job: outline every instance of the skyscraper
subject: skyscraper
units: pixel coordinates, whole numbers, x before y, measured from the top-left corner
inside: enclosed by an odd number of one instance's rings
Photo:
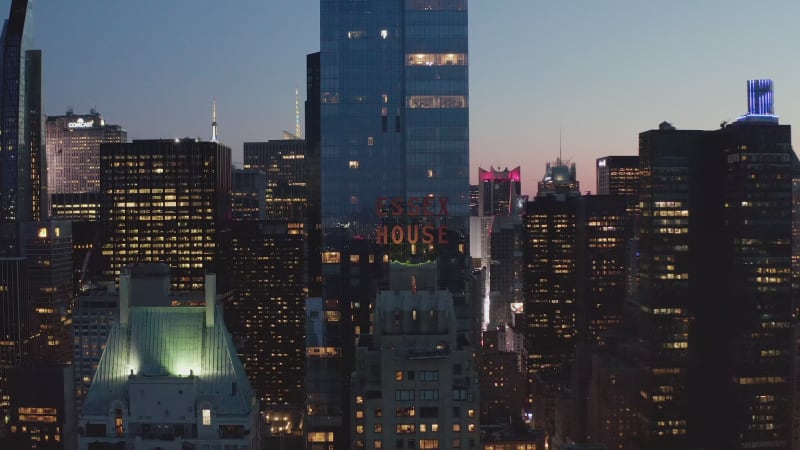
[[[266,191],[266,175],[262,170],[239,169],[232,170],[232,183],[231,200],[232,216],[234,221],[264,220],[267,214],[265,193]]]
[[[581,191],[579,186],[577,174],[575,170],[575,162],[570,165],[559,156],[553,163],[547,163],[544,174],[541,181],[539,181],[539,189],[536,193],[536,197],[542,197],[550,195],[568,196],[580,195]]]
[[[596,159],[596,172],[597,194],[630,197],[634,197],[638,191],[639,167],[639,158],[636,154],[629,156],[609,156]]]
[[[495,170],[493,166],[488,171],[479,167],[479,210],[481,216],[505,216],[519,214],[522,210],[524,205],[520,203],[521,195],[521,171],[519,166],[513,169]]]
[[[639,202],[642,206],[639,245],[640,256],[637,294],[630,299],[635,311],[642,381],[639,411],[641,430],[649,448],[691,447],[717,449],[768,447],[790,449],[793,383],[791,361],[793,310],[791,275],[792,239],[792,181],[799,163],[791,145],[790,126],[778,124],[771,107],[771,81],[748,81],[748,115],[715,131],[677,130],[667,124],[639,135],[642,181]]]
[[[36,331],[32,316],[33,310],[30,300],[28,271],[26,258],[18,257],[11,258],[1,257],[0,262],[0,339],[0,404],[0,413],[7,417],[10,404],[10,394],[8,390],[8,374],[10,369],[19,364],[29,360],[31,356],[32,338]]]
[[[266,188],[264,193],[268,220],[292,221],[303,223],[306,217],[307,189],[306,142],[300,139],[285,139],[283,140],[270,140],[266,142],[244,142],[244,168],[248,170],[255,170],[262,171],[265,175]]]
[[[100,169],[100,143],[123,143],[127,141],[127,133],[121,126],[107,124],[100,114],[93,109],[89,114],[76,114],[70,109],[62,116],[48,116],[46,122],[47,184],[50,197],[51,216],[71,220],[97,220],[99,215]]]
[[[375,236],[376,202],[380,197],[400,199],[404,202],[431,196],[447,199],[448,224],[465,234],[469,210],[468,187],[469,142],[467,0],[421,0],[363,1],[321,0],[321,116],[322,220],[326,236],[337,229],[347,229],[352,235]]]
[[[355,336],[368,333],[382,266],[393,260],[415,263],[437,259],[438,287],[452,292],[458,333],[474,331],[474,300],[466,290],[470,278],[465,247],[469,209],[468,190],[469,139],[467,13],[467,0],[369,0],[365,1],[321,0],[321,21],[319,146],[321,223],[323,234],[323,302],[327,320],[341,317],[341,325],[329,326],[327,336],[343,353],[340,385],[349,386],[348,376],[355,369],[352,343]],[[306,386],[313,390],[306,399],[309,416],[305,430],[309,438],[327,432],[323,441],[307,441],[310,448],[351,448],[350,403],[341,404],[342,394],[326,380],[315,380]],[[313,81],[313,72],[309,70],[309,87]]]
[[[45,167],[45,158],[43,144],[41,50],[29,50],[30,40],[30,3],[26,0],[13,0],[0,40],[3,49],[0,100],[2,107],[0,111],[0,145],[3,150],[0,154],[0,256],[18,256],[18,224],[22,222],[39,221],[46,217],[47,209]]]
[[[48,116],[46,122],[46,142],[48,167],[47,176],[49,194],[93,192],[100,192],[100,145],[104,143],[123,143],[127,141],[127,132],[120,126],[106,123],[99,113],[93,109],[89,114],[75,114],[70,108],[64,116]]]
[[[227,246],[225,240],[229,234],[231,177],[231,149],[218,143],[184,139],[180,140],[136,140],[132,143],[101,144],[101,190],[104,194],[101,212],[104,229],[105,242],[102,250],[103,256],[109,260],[107,275],[113,278],[128,264],[140,262],[164,262],[170,265],[173,286],[177,290],[201,290],[206,272],[218,273],[220,288],[228,288]]]
[[[69,325],[72,306],[73,272],[71,222],[27,222],[21,225],[21,254],[28,259],[28,269],[31,306],[34,310],[34,319],[42,340],[36,348],[36,360],[50,364],[64,364],[72,361],[72,349]]]
[[[261,411],[272,409],[302,411],[303,397],[304,321],[304,240],[301,225],[295,223],[254,221],[238,221],[232,225],[232,276],[235,292],[226,306],[226,321],[237,345],[237,351],[245,366],[252,384],[261,403]]]

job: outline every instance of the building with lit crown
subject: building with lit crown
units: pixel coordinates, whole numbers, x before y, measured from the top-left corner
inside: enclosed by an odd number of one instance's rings
[[[127,133],[121,126],[108,124],[93,108],[89,114],[74,114],[71,109],[61,116],[48,116],[45,123],[47,163],[47,182],[52,217],[73,220],[97,220],[99,213],[99,201],[93,201],[94,197],[99,199],[100,185],[100,143],[123,143],[127,141]]]
[[[730,449],[735,448],[792,448],[792,395],[797,390],[792,355],[794,315],[792,277],[792,183],[800,164],[792,148],[790,126],[780,124],[772,109],[772,83],[769,79],[748,81],[748,114],[716,130],[678,130],[667,123],[639,134],[639,154],[642,177],[639,201],[642,208],[639,238],[639,270],[636,289],[629,299],[635,314],[637,346],[635,357],[641,373],[638,413],[641,445],[649,449],[686,448]]]
[[[160,448],[166,450],[182,450],[188,448],[230,448],[253,450],[260,449],[259,419],[257,400],[221,316],[221,310],[216,303],[215,275],[207,274],[205,282],[205,306],[171,306],[168,269],[164,264],[133,266],[120,276],[119,320],[112,329],[80,415],[78,446],[80,450],[99,448]]]

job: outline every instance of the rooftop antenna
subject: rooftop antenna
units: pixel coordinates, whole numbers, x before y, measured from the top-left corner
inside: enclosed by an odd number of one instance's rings
[[[213,100],[212,109],[212,133],[211,142],[219,143],[217,133],[216,109],[216,102],[217,101]]]
[[[558,165],[561,165],[562,155],[562,127],[560,124],[559,129],[559,152]]]
[[[295,135],[297,139],[301,139],[301,126],[300,119],[299,96],[299,91],[296,85],[295,92]]]

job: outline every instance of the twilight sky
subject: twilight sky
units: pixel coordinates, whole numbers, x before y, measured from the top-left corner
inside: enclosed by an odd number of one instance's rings
[[[680,129],[714,129],[746,112],[745,80],[752,78],[771,78],[775,81],[776,111],[783,123],[800,124],[800,3],[796,0],[654,1],[628,0],[471,0],[470,11],[471,180],[476,183],[477,167],[522,167],[524,193],[534,194],[546,162],[558,156],[561,127],[563,156],[576,162],[582,190],[595,191],[594,158],[614,154],[637,154],[637,133],[654,128],[665,119]],[[281,138],[281,130],[294,131],[294,88],[299,87],[304,101],[305,55],[319,50],[319,3],[315,0],[134,0],[122,1],[78,0],[34,0],[34,46],[43,50],[46,114],[61,115],[69,105],[79,114],[95,106],[108,122],[124,125],[132,138],[210,137],[211,101],[216,98],[221,140],[233,149],[235,161],[242,161],[242,142]],[[10,0],[0,0],[0,15],[7,16]]]

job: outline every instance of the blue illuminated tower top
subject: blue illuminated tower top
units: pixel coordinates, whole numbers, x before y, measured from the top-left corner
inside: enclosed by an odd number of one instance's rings
[[[756,80],[747,80],[748,92],[748,115],[774,115],[774,106],[773,81],[769,79],[760,79]]]
[[[763,122],[778,123],[778,117],[774,113],[774,102],[773,81],[770,79],[747,80],[748,106],[747,114],[737,119],[737,122],[745,121],[752,122],[752,121]]]

